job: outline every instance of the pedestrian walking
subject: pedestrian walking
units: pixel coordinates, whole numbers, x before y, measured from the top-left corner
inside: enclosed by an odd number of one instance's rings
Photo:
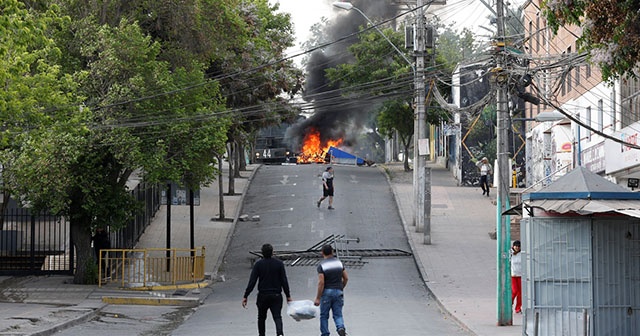
[[[323,189],[323,196],[319,199],[317,203],[318,209],[322,203],[328,196],[329,200],[328,210],[334,210],[333,204],[334,188],[334,182],[333,184],[334,176],[334,171],[332,167],[327,167],[325,171],[322,175]]]
[[[478,161],[476,165],[480,170],[480,185],[483,191],[483,195],[489,196],[490,189],[489,184],[489,177],[491,173],[492,169],[491,163],[490,165],[487,158],[488,157],[483,157],[482,160]]]
[[[271,244],[264,244],[261,250],[263,257],[254,264],[247,287],[246,288],[242,302],[242,306],[246,308],[248,297],[254,288],[257,281],[258,285],[257,305],[258,311],[258,330],[259,336],[265,336],[266,327],[265,323],[267,316],[267,311],[270,310],[276,327],[276,335],[280,336],[284,335],[281,311],[283,304],[282,290],[286,296],[287,302],[292,302],[287,276],[283,262],[273,257],[273,248]]]
[[[318,286],[317,293],[314,304],[320,307],[320,326],[321,336],[326,336],[330,335],[328,323],[329,313],[331,311],[338,335],[342,336],[346,336],[346,329],[344,323],[342,311],[344,304],[344,298],[343,291],[347,284],[348,280],[348,275],[342,262],[335,256],[331,245],[326,245],[322,247],[322,253],[323,259],[317,267],[318,279]]]
[[[515,240],[512,247],[510,252],[511,256],[511,276],[512,298],[512,305],[515,298],[516,303],[515,308],[515,313],[521,313],[522,299],[522,291],[521,278],[522,274],[521,257],[521,244],[519,240]]]

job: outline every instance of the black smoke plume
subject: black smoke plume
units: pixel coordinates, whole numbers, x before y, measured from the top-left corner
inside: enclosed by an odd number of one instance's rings
[[[287,138],[292,148],[299,150],[306,135],[314,129],[320,133],[320,139],[323,145],[329,140],[343,139],[343,146],[354,146],[358,136],[369,117],[372,107],[371,101],[343,97],[339,89],[331,84],[325,73],[326,69],[352,61],[347,49],[350,45],[358,42],[358,38],[354,35],[347,39],[315,51],[311,54],[306,68],[306,79],[303,97],[307,102],[312,104],[314,112],[312,116],[290,127],[287,133]],[[347,11],[335,7],[336,14],[326,26],[325,37],[326,42],[336,41],[359,31],[361,27],[367,27],[367,20],[354,9]],[[390,5],[387,0],[358,0],[350,2],[375,22],[391,18],[397,14],[398,10],[397,6]],[[332,0],[326,4],[331,7]]]

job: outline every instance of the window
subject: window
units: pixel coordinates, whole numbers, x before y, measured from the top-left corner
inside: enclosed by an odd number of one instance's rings
[[[592,118],[591,113],[592,113],[591,108],[590,106],[586,108],[586,115],[585,126],[592,127],[591,122]],[[587,136],[587,140],[590,141],[591,139],[591,131],[585,127],[585,133]]]
[[[561,95],[564,96],[565,96],[567,92],[566,87],[567,89],[567,81],[565,77],[561,78]],[[562,59],[566,60],[566,52],[563,52],[562,55]],[[563,71],[564,73],[564,68]]]
[[[619,114],[621,117],[621,127],[624,128],[640,120],[640,100],[636,95],[640,90],[640,80],[628,78],[621,79],[620,90],[621,104]]]
[[[540,25],[540,21],[539,12],[538,15],[536,18],[536,52],[539,52],[540,50],[540,43],[541,45],[540,36],[540,31],[541,33]]]
[[[568,70],[566,79],[567,85],[567,93],[571,93],[572,89],[573,80],[571,71],[569,71]],[[572,53],[571,46],[569,46],[566,54],[569,57],[573,56],[570,54]]]
[[[529,48],[529,49],[530,54],[533,50],[533,42],[534,34],[533,25],[533,21],[529,21],[529,42],[528,40]]]
[[[576,66],[578,67],[575,67],[575,85],[577,89],[580,85],[580,66]],[[576,41],[575,48],[575,52],[578,53],[579,53],[578,44]]]
[[[586,65],[586,69],[585,74],[586,78],[589,78],[591,75],[591,66],[588,62]]]
[[[598,117],[596,128],[595,126],[596,130],[597,130],[601,132],[603,130],[604,116],[604,112],[603,101],[601,98],[598,102],[598,109],[597,114],[598,112],[597,119]]]
[[[611,112],[611,123],[612,129],[616,130],[616,124],[618,121],[617,111],[616,106],[616,95],[615,91],[610,92]]]

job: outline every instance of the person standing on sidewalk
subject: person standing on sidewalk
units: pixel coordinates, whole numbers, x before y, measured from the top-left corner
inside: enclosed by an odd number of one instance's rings
[[[489,164],[487,157],[483,157],[482,160],[478,161],[476,165],[480,170],[480,185],[483,191],[483,195],[489,196],[490,189],[489,184],[489,176],[492,170],[492,168],[491,164]]]
[[[318,277],[318,286],[317,293],[314,304],[320,307],[320,324],[321,336],[330,336],[328,323],[329,313],[331,310],[338,335],[345,336],[346,332],[342,312],[344,301],[343,291],[347,284],[348,280],[348,275],[341,261],[335,256],[331,245],[323,245],[322,252],[323,259],[317,267]]]
[[[521,257],[521,244],[519,240],[515,240],[512,247],[511,251],[511,276],[512,298],[512,305],[515,298],[516,301],[515,310],[516,313],[521,313],[522,299],[522,293],[521,278],[522,274]]]
[[[327,167],[325,171],[322,175],[323,187],[323,196],[319,199],[317,203],[317,207],[319,208],[324,199],[329,198],[329,202],[328,209],[330,210],[334,210],[333,204],[334,188],[333,180],[334,178],[334,171],[332,167]]]
[[[287,277],[283,262],[273,257],[273,248],[271,244],[264,244],[261,250],[263,257],[254,264],[250,277],[242,302],[242,305],[245,309],[247,305],[247,299],[258,281],[257,309],[258,307],[258,328],[259,336],[265,336],[265,323],[267,316],[267,311],[270,310],[276,327],[276,334],[279,336],[284,336],[281,312],[283,304],[283,300],[281,292],[284,291],[288,302],[292,301]]]

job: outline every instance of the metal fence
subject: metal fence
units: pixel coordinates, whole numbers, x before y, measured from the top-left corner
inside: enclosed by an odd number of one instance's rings
[[[193,283],[204,280],[205,274],[205,247],[198,249],[168,249],[160,248],[138,249],[117,249],[101,250],[100,256],[99,287],[109,283],[117,283],[124,288],[147,288],[156,286],[173,285],[188,283]]]
[[[13,207],[5,210],[0,219],[0,275],[31,275],[54,274],[73,274],[75,265],[75,253],[71,239],[69,222],[63,217],[49,214],[33,214],[30,209]],[[144,209],[126,226],[119,230],[110,233],[111,246],[115,248],[133,248],[160,207],[160,187],[156,185],[151,185],[140,183],[131,192],[136,199],[144,204]]]
[[[15,275],[68,273],[74,256],[70,253],[69,224],[61,217],[48,214],[32,214],[29,209],[19,208],[12,208],[5,211],[2,215],[2,223],[0,227],[0,275]]]

